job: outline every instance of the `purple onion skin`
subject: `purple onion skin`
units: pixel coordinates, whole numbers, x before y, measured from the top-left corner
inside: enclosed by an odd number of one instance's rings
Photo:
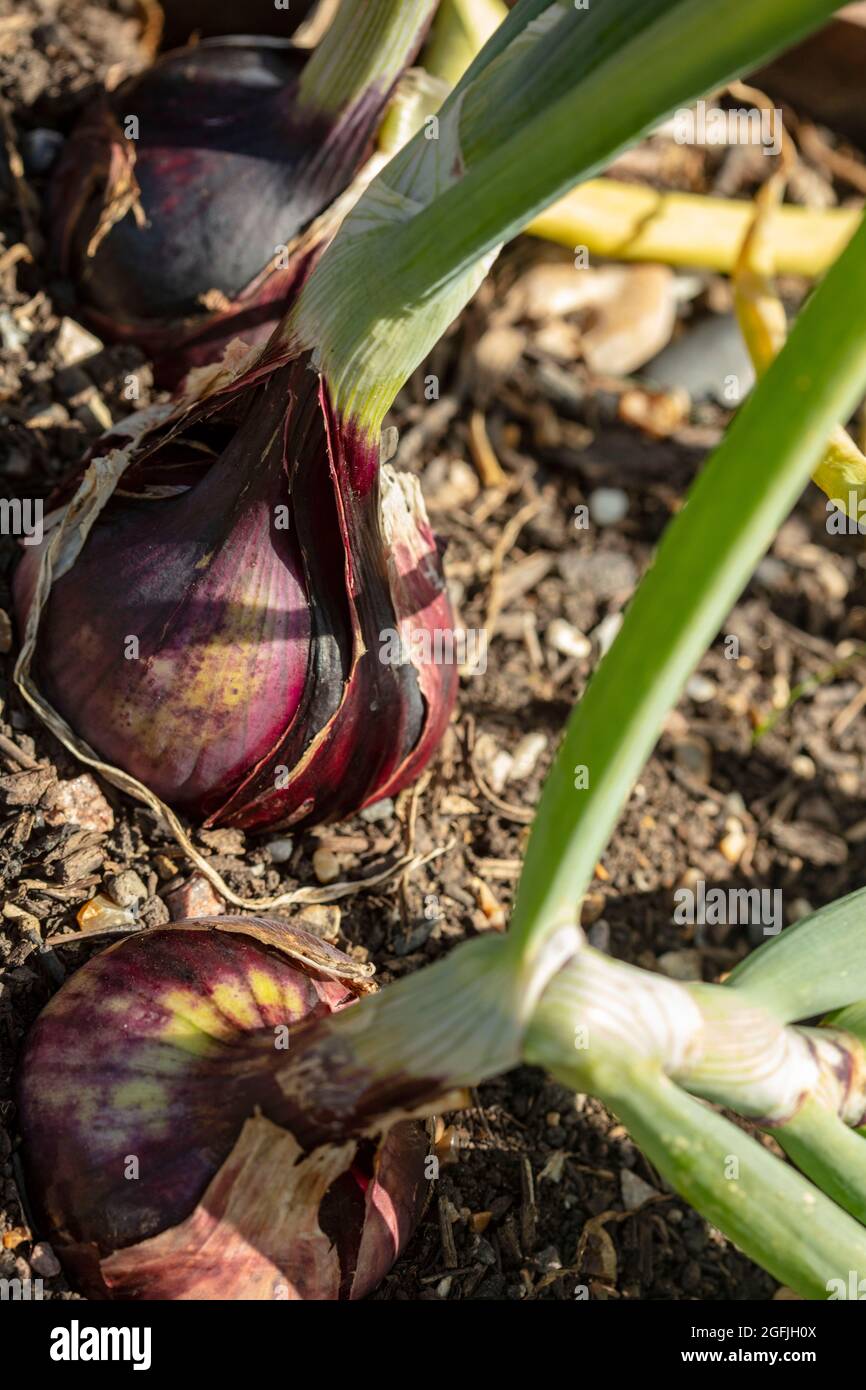
[[[146,501],[116,496],[101,515],[75,564],[53,588],[38,638],[36,676],[49,701],[102,759],[126,770],[171,805],[208,824],[262,829],[342,819],[412,783],[429,759],[447,725],[457,692],[456,665],[428,660],[390,665],[382,661],[382,631],[427,635],[455,627],[436,543],[423,514],[405,509],[387,544],[381,524],[378,446],[334,415],[324,384],[305,357],[277,365],[259,362],[248,374],[158,431],[123,480],[124,494],[172,480],[194,485],[178,497]],[[40,553],[29,546],[15,578],[17,613],[23,627]],[[212,446],[218,456],[211,465],[185,444],[186,438]],[[275,529],[276,507],[283,505],[290,529]],[[130,635],[138,641],[137,655],[128,659]]]
[[[45,688],[61,712],[102,756],[138,777],[165,800],[190,808],[219,804],[269,752],[295,717],[305,687],[310,645],[311,617],[302,557],[294,531],[274,529],[275,506],[286,501],[281,435],[273,439],[272,411],[262,408],[226,448],[219,463],[182,496],[159,502],[118,501],[97,527],[72,572],[59,581],[44,620]],[[129,634],[141,644],[138,660],[122,656]],[[263,388],[264,406],[281,389],[278,377]],[[249,457],[262,458],[260,472],[242,471]]]
[[[183,923],[134,936],[94,957],[67,982],[41,1014],[29,1035],[18,1071],[18,1096],[29,1195],[70,1276],[83,1293],[102,1298],[359,1298],[380,1283],[414,1228],[423,1198],[426,1139],[417,1123],[401,1121],[379,1142],[358,1140],[312,1211],[295,1213],[314,1234],[272,1248],[256,1232],[273,1228],[288,1189],[282,1147],[294,1142],[276,1119],[265,1128],[277,1154],[252,1213],[240,1234],[225,1211],[256,1179],[237,1174],[238,1135],[258,1106],[266,1117],[279,1107],[273,1077],[314,1023],[352,1003],[351,990],[281,951],[280,940],[338,961],[347,959],[306,934],[260,918]],[[307,1149],[324,1140],[311,1122],[303,1141]],[[281,1025],[288,1025],[288,1051],[274,1045]],[[199,1247],[196,1231],[206,1225],[208,1239]],[[352,1136],[347,1118],[341,1139]]]
[[[288,45],[269,46],[239,39],[213,40],[166,55],[89,109],[71,135],[54,175],[49,208],[52,251],[61,272],[73,278],[90,319],[104,337],[137,343],[155,360],[158,383],[174,387],[191,367],[215,360],[231,337],[253,343],[265,340],[286,311],[313,262],[309,250],[272,269],[277,247],[287,245],[344,190],[366,159],[392,88],[372,88],[336,119],[297,110],[296,82],[306,56]],[[134,178],[144,219],[127,210],[94,246],[93,239],[104,205]],[[124,132],[128,115],[138,118],[138,139],[129,139]]]

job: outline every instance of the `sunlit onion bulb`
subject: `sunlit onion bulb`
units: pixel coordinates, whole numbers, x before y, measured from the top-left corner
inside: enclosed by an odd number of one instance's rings
[[[65,984],[39,1017],[27,1040],[17,1080],[29,1195],[74,1285],[90,1296],[151,1299],[329,1299],[362,1297],[382,1279],[412,1231],[423,1199],[426,1140],[421,1126],[401,1121],[381,1140],[345,1137],[304,1157],[324,1136],[290,1134],[279,1121],[278,1069],[288,1065],[305,1027],[353,1002],[353,991],[327,971],[347,965],[347,957],[283,923],[227,918],[185,923],[128,938],[93,958]],[[321,965],[299,962],[297,951]]]
[[[414,639],[453,631],[454,621],[441,573],[440,558],[415,480],[380,469],[376,441],[366,440],[333,415],[323,383],[303,357],[260,377],[261,367],[150,433],[74,564],[56,583],[42,618],[35,676],[52,705],[101,759],[131,774],[170,804],[212,824],[261,827],[338,819],[407,785],[424,766],[444,730],[455,698],[458,667]],[[17,612],[23,628],[42,549],[28,546],[16,577]],[[174,488],[175,496],[153,496],[155,486]]]

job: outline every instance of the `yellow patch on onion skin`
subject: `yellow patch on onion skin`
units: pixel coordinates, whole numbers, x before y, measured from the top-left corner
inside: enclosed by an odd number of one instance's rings
[[[249,1031],[263,1026],[263,1021],[247,981],[233,980],[215,984],[211,991],[211,996],[217,1008],[239,1029]]]
[[[169,1030],[181,1023],[186,1024],[190,1030],[196,1029],[216,1042],[233,1042],[237,1036],[237,1028],[210,999],[191,990],[172,988],[157,998],[157,1002],[169,1016],[166,1023],[166,1031],[160,1030],[160,1036],[171,1036]]]
[[[160,1042],[167,1044],[179,1054],[201,1058],[216,1057],[229,1039],[217,1039],[210,1033],[205,1031],[195,1022],[178,1014],[173,1014],[165,1019],[158,1032]],[[182,1064],[178,1056],[178,1071]]]
[[[282,989],[280,983],[270,974],[263,970],[251,969],[247,977],[250,988],[257,1005],[261,1008],[270,1009],[284,1005],[286,991]]]
[[[169,1099],[167,1088],[154,1077],[143,1077],[122,1083],[113,1089],[112,1104],[120,1112],[127,1110],[147,1111],[151,1124],[153,1115],[166,1110]]]
[[[286,983],[283,987],[282,996],[282,1004],[285,1011],[292,1020],[303,1018],[307,1013],[309,1005],[306,993],[300,985],[294,985]]]

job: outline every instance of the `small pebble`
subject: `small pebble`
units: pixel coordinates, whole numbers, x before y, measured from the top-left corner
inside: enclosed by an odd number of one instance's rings
[[[59,1262],[50,1245],[46,1242],[39,1242],[33,1246],[29,1261],[32,1270],[40,1277],[51,1278],[59,1274],[61,1267]]]
[[[673,749],[674,761],[683,771],[703,782],[710,782],[712,770],[712,752],[710,744],[704,739],[694,734],[675,742]]]
[[[504,930],[506,922],[506,916],[505,911],[487,884],[480,878],[475,880],[476,899],[487,927],[496,930]]]
[[[638,573],[635,563],[628,555],[616,551],[602,550],[588,552],[577,547],[559,554],[557,566],[564,581],[574,591],[588,592],[600,602],[619,599],[619,607],[631,593],[637,583]]]
[[[450,816],[477,814],[479,810],[478,805],[467,798],[455,793],[445,793],[439,806],[442,814]]]
[[[536,1254],[535,1261],[540,1269],[545,1272],[550,1272],[562,1269],[562,1259],[559,1251],[555,1246],[551,1245],[545,1247]]]
[[[169,909],[163,898],[152,894],[142,905],[139,910],[138,921],[144,928],[153,928],[164,925],[171,920]]]
[[[65,367],[72,366],[89,358],[102,350],[104,345],[101,340],[72,318],[63,317],[55,343],[56,354]]]
[[[629,1169],[624,1168],[620,1175],[620,1182],[623,1205],[627,1211],[635,1211],[651,1199],[658,1197],[658,1192],[652,1186]]]
[[[449,463],[444,457],[433,460],[425,471],[423,480],[424,494],[430,508],[448,512],[466,506],[477,498],[480,488],[479,478],[474,468],[464,460],[455,460]]]
[[[312,858],[313,871],[319,882],[324,885],[335,883],[341,876],[341,866],[337,857],[332,851],[320,848],[315,851]]]
[[[610,953],[610,926],[606,919],[602,918],[590,925],[588,933],[588,939],[590,946],[604,953]]]
[[[847,829],[845,833],[845,837],[848,842],[854,844],[862,843],[866,838],[866,820],[861,819]]]
[[[697,703],[707,703],[714,699],[717,693],[717,686],[713,680],[697,672],[689,680],[686,687],[686,693],[688,697]]]
[[[701,964],[701,959],[698,951],[689,949],[667,951],[658,957],[657,963],[660,970],[670,978],[680,981],[698,981],[702,979]]]
[[[474,1260],[483,1265],[490,1267],[495,1266],[497,1262],[496,1254],[490,1242],[483,1238],[478,1238],[473,1251]]]
[[[93,388],[86,399],[75,409],[75,418],[90,431],[107,431],[112,428],[113,420],[110,412],[102,396]]]
[[[79,908],[76,914],[76,920],[82,931],[89,932],[103,931],[114,927],[135,925],[136,920],[134,914],[126,908],[122,908],[110,898],[101,893],[97,893]]]
[[[705,317],[686,321],[682,334],[671,342],[646,368],[644,375],[652,384],[671,389],[684,388],[694,400],[713,399],[728,408],[731,402],[728,386],[732,379],[739,385],[737,400],[742,400],[755,381],[754,370],[735,317],[732,313],[713,313]]]
[[[70,413],[60,402],[54,402],[26,416],[25,421],[26,427],[33,430],[40,429],[52,429],[68,424],[70,420]]]
[[[546,640],[549,646],[562,655],[573,658],[582,659],[586,657],[591,653],[592,645],[589,639],[571,624],[560,618],[552,620],[546,631]]]
[[[242,830],[230,828],[219,828],[219,829],[199,831],[199,837],[204,845],[219,854],[238,856],[243,855],[246,849],[245,836]]]
[[[109,897],[121,907],[131,907],[148,898],[148,891],[137,872],[133,870],[126,870],[116,875],[108,875],[105,880],[105,886]]]
[[[812,780],[816,775],[816,766],[812,758],[805,754],[798,754],[791,760],[791,771],[798,777],[804,780]]]
[[[621,489],[615,488],[602,487],[594,490],[590,495],[588,501],[590,516],[593,522],[600,527],[606,527],[615,525],[622,521],[628,513],[629,501],[627,494]]]
[[[335,942],[339,936],[341,924],[341,908],[335,904],[312,904],[304,907],[298,918],[298,926],[329,942]]]
[[[58,783],[46,798],[44,817],[49,825],[76,824],[83,829],[107,832],[112,830],[115,824],[113,811],[95,780],[88,772],[73,779]]]
[[[362,820],[368,823],[374,823],[392,818],[394,814],[394,802],[392,798],[385,798],[360,811],[359,815]]]
[[[455,1126],[449,1125],[435,1143],[434,1152],[441,1166],[445,1166],[459,1162],[460,1134]]]
[[[286,862],[291,858],[294,848],[294,844],[292,839],[287,837],[283,837],[272,840],[266,843],[265,847],[270,854],[272,862],[276,864],[281,864]]]
[[[173,922],[196,917],[209,917],[223,914],[225,910],[225,902],[217,893],[207,878],[195,871],[185,883],[165,895],[165,899]]]
[[[612,645],[622,626],[624,616],[620,611],[608,615],[598,624],[591,635],[597,646],[600,658],[604,656]]]
[[[704,874],[700,870],[690,865],[682,874],[676,886],[681,889],[686,889],[692,892],[696,892],[698,883],[704,878]]]
[[[604,910],[605,899],[601,893],[589,892],[582,901],[580,912],[581,925],[586,928],[596,922],[601,916]]]
[[[38,127],[24,133],[21,142],[21,152],[27,174],[39,176],[46,174],[51,168],[64,144],[64,137],[59,131]]]
[[[177,865],[175,861],[167,855],[158,852],[154,857],[153,862],[154,867],[158,876],[163,882],[167,882],[174,878],[177,872]]]
[[[24,349],[28,341],[29,335],[23,331],[6,308],[0,310],[0,340],[7,351],[14,353]]]
[[[754,578],[773,592],[786,586],[789,575],[789,570],[785,562],[768,555],[759,564],[755,571]]]
[[[534,770],[541,755],[546,749],[548,740],[546,735],[540,732],[526,734],[519,742],[514,751],[512,764],[509,775],[509,780],[517,782],[526,779]]]
[[[748,842],[743,826],[735,819],[729,819],[726,823],[726,833],[719,844],[719,849],[725,859],[732,864],[738,864],[745,850]]]
[[[816,575],[829,598],[840,601],[847,597],[849,586],[847,578],[836,566],[828,561],[824,561],[817,566]]]
[[[499,793],[503,790],[511,768],[512,761],[511,754],[501,749],[491,733],[483,732],[477,738],[474,749],[475,762],[493,791]]]
[[[789,923],[792,924],[810,915],[814,910],[812,905],[806,898],[798,897],[788,904],[787,909],[787,915]]]
[[[491,789],[498,794],[502,792],[510,776],[513,760],[511,755],[504,750],[500,750],[493,759],[488,770],[488,779]]]
[[[845,796],[853,798],[859,796],[860,790],[860,774],[854,771],[840,771],[836,776],[836,783],[841,793]]]
[[[790,702],[791,694],[790,685],[785,674],[777,673],[772,676],[771,687],[771,704],[775,710],[784,710]]]
[[[654,438],[661,439],[669,437],[688,419],[691,404],[688,393],[680,388],[669,392],[652,392],[639,387],[630,387],[619,396],[617,415],[619,419],[643,431]]]

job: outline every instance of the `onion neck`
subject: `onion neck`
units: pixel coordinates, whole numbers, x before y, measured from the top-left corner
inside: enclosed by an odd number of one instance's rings
[[[580,179],[589,176],[660,117],[715,86],[824,18],[835,7],[826,0],[764,0],[751,6],[737,25],[718,31],[714,0],[672,0],[653,8],[638,0],[622,3],[615,25],[603,5],[582,12],[560,1],[521,0],[440,109],[371,184],[320,261],[279,333],[314,350],[338,411],[375,434],[400,388],[476,291],[501,245]]]

